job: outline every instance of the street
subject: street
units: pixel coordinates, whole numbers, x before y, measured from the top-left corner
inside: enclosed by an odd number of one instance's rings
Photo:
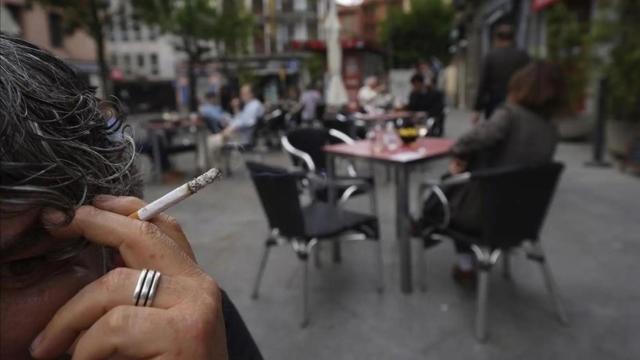
[[[493,271],[489,301],[489,340],[483,346],[474,337],[475,296],[456,287],[449,276],[454,259],[452,245],[444,243],[427,253],[428,290],[407,295],[400,293],[393,214],[393,190],[383,171],[377,171],[384,252],[385,293],[379,295],[375,289],[373,246],[366,243],[344,244],[342,264],[332,264],[328,245],[322,248],[322,268],[311,267],[311,325],[305,329],[300,328],[300,280],[298,261],[289,247],[283,246],[273,251],[268,261],[259,300],[251,300],[250,293],[268,228],[264,214],[247,173],[237,159],[235,177],[223,180],[168,211],[179,220],[194,246],[199,262],[208,273],[215,277],[237,305],[266,359],[635,359],[640,352],[640,344],[634,338],[640,330],[640,289],[638,282],[640,247],[637,206],[640,201],[640,184],[637,177],[621,173],[614,168],[590,168],[583,165],[591,156],[589,144],[562,143],[556,157],[567,165],[543,231],[542,241],[569,313],[570,327],[564,327],[558,323],[537,266],[520,253],[512,257],[513,280],[503,280],[498,265]],[[455,137],[468,127],[468,113],[454,110],[447,119],[447,136]],[[149,185],[145,193],[146,200],[152,200],[170,190],[171,186]],[[268,154],[264,162],[288,165],[290,160],[282,154]],[[182,155],[172,158],[179,168],[188,169],[193,156]],[[446,163],[441,162],[428,169],[425,176],[436,177],[444,171]],[[350,204],[365,211],[369,203],[359,199]],[[415,257],[419,250],[415,241],[413,248]],[[143,168],[150,166],[146,159],[141,164]]]

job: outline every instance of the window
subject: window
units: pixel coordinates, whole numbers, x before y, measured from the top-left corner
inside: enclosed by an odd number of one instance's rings
[[[282,4],[281,2],[283,12],[292,12],[294,9],[294,0],[282,0]]]
[[[158,55],[155,53],[150,54],[151,73],[154,75],[158,75],[159,73]]]
[[[157,32],[155,27],[150,27],[148,28],[149,40],[153,41],[156,40],[157,36]]]
[[[315,21],[311,21],[307,23],[307,39],[311,40],[316,39],[318,39],[318,26],[316,22]]]
[[[131,58],[129,54],[125,54],[123,57],[123,66],[125,74],[129,75],[131,71]]]
[[[50,42],[52,46],[58,48],[63,46],[63,37],[62,20],[62,16],[58,14],[54,13],[49,13],[49,26]]]
[[[294,40],[296,36],[295,35],[295,24],[291,24],[287,25],[287,37],[289,41]]]
[[[134,20],[132,25],[134,40],[138,41],[142,40],[141,31],[140,25],[139,25],[138,21]]]
[[[317,12],[318,6],[318,1],[316,0],[307,0],[307,11],[313,12],[313,13]]]
[[[138,54],[137,57],[137,64],[139,68],[144,68],[145,64],[145,58],[144,54]]]
[[[111,54],[111,63],[110,65],[114,67],[117,67],[118,63],[118,58],[117,54]]]
[[[252,0],[252,9],[254,14],[258,15],[262,15],[264,10],[263,7],[263,0]]]
[[[255,26],[253,34],[254,49],[255,53],[260,54],[264,54],[265,52],[265,35],[264,26],[260,24],[259,24]]]

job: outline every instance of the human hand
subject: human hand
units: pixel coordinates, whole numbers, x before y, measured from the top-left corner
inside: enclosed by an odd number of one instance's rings
[[[467,168],[467,162],[459,158],[452,158],[448,166],[448,170],[450,174],[455,175],[465,172]]]
[[[70,225],[51,229],[51,234],[58,239],[84,238],[92,242],[118,250],[127,268],[116,268],[84,288],[58,310],[53,318],[32,344],[32,356],[36,358],[50,358],[59,356],[66,352],[73,354],[73,359],[93,359],[116,358],[139,359],[227,359],[226,337],[223,319],[220,290],[215,280],[205,274],[195,262],[193,253],[185,235],[175,220],[163,214],[147,222],[126,217],[146,204],[138,198],[107,196],[95,201],[93,205],[79,207]],[[133,306],[132,294],[142,268],[154,269],[162,273],[152,307]],[[48,212],[43,216],[45,222],[59,223],[61,213]]]

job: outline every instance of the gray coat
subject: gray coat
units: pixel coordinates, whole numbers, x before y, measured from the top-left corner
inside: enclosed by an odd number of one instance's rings
[[[550,161],[553,159],[558,139],[556,128],[550,121],[531,111],[521,106],[509,103],[498,109],[488,121],[480,123],[467,133],[458,139],[452,150],[454,156],[471,160],[473,165],[470,170],[517,165],[533,165]]]
[[[558,138],[556,128],[550,121],[523,107],[513,104],[506,104],[497,110],[489,121],[480,123],[458,140],[452,150],[454,156],[469,160],[470,164],[469,170],[473,171],[481,169],[522,165],[533,165],[551,161],[554,155]],[[446,189],[450,202],[452,217],[451,221],[454,226],[472,232],[478,232],[482,227],[480,214],[482,210],[481,193],[471,184]]]

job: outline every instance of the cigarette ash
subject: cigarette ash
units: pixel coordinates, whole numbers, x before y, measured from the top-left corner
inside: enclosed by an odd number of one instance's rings
[[[197,192],[206,186],[210,184],[220,177],[221,171],[213,167],[212,169],[192,180],[187,183],[188,188],[191,193],[195,193]]]

